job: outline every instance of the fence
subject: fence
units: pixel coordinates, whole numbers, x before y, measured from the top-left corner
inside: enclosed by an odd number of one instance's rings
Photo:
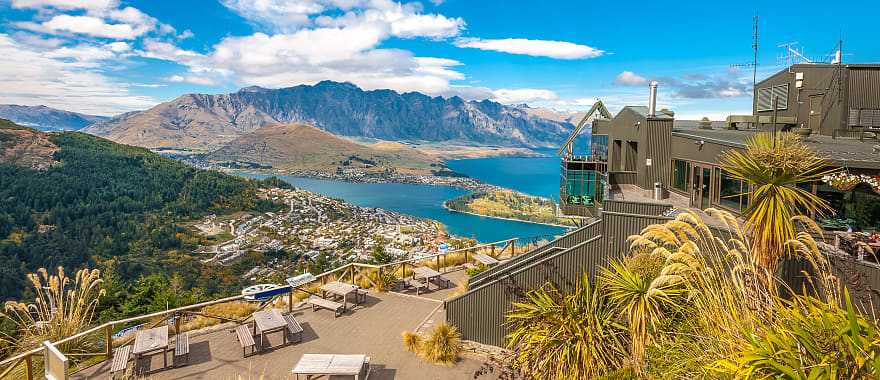
[[[175,335],[180,332],[181,316],[194,315],[217,319],[225,322],[244,323],[246,319],[241,320],[206,314],[200,311],[207,306],[244,300],[243,294],[133,317],[107,322],[49,344],[59,348],[61,353],[72,358],[93,358],[98,357],[111,358],[114,346],[114,328],[142,321],[151,321],[145,325],[149,328],[165,323],[170,319],[174,321],[172,330]],[[326,283],[331,280],[355,282],[360,279],[365,280],[373,287],[377,284],[368,276],[362,276],[366,272],[375,271],[380,279],[383,273],[392,273],[404,277],[411,272],[414,267],[421,265],[433,266],[439,271],[446,267],[469,261],[469,255],[488,250],[490,255],[502,255],[509,249],[511,255],[516,255],[516,244],[520,238],[513,238],[495,242],[476,245],[427,256],[409,259],[381,265],[358,263],[350,263],[315,276],[315,280],[301,287],[306,287]],[[0,361],[0,380],[12,374],[20,374],[18,378],[34,380],[34,360],[42,360],[45,347],[38,347]],[[81,339],[94,338],[97,334],[102,341],[101,352],[79,353],[63,352],[66,345]],[[288,309],[292,310],[296,290],[286,285],[281,287],[288,298]],[[129,339],[121,339],[117,345],[129,343]]]

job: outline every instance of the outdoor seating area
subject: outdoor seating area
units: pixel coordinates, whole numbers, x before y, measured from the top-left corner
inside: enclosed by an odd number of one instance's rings
[[[876,263],[880,263],[877,256],[880,256],[880,234],[876,233],[854,232],[834,232],[834,243],[835,247],[860,260]]]
[[[402,292],[415,291],[416,295],[420,295],[424,292],[432,292],[431,285],[434,285],[434,292],[443,289],[448,289],[452,287],[452,281],[439,272],[427,266],[421,266],[412,269],[412,276],[402,281]]]
[[[243,324],[227,323],[203,330],[180,335],[189,346],[185,365],[168,366],[159,353],[177,350],[174,337],[169,344],[168,327],[141,331],[143,343],[118,347],[113,359],[99,364],[73,375],[73,379],[108,379],[117,365],[116,355],[133,355],[133,347],[140,347],[140,370],[132,377],[133,360],[126,360],[129,373],[114,373],[112,378],[189,379],[224,379],[231,378],[294,379],[317,378],[321,376],[363,379],[433,379],[472,378],[482,363],[478,360],[467,358],[451,367],[430,364],[405,351],[399,335],[406,330],[414,331],[424,324],[440,323],[445,319],[439,299],[447,297],[454,291],[454,286],[433,291],[430,298],[416,297],[394,293],[375,293],[357,303],[347,305],[349,311],[338,318],[330,313],[312,312],[308,302],[297,305],[292,311],[266,308],[256,313],[252,322]],[[246,356],[241,350],[246,343],[248,351]],[[463,275],[463,271],[456,271],[452,276]]]

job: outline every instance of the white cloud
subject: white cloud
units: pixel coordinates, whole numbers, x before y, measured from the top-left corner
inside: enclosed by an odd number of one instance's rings
[[[516,104],[540,101],[549,101],[558,99],[558,95],[552,91],[544,89],[530,89],[499,89],[492,91],[494,101],[506,104]]]
[[[103,10],[116,7],[118,0],[12,0],[11,4],[13,8],[28,8],[32,9],[53,8],[65,10],[83,9],[90,10]]]
[[[616,84],[630,86],[636,86],[645,85],[649,82],[646,78],[639,75],[631,71],[624,71],[616,76],[615,81]]]
[[[184,76],[180,75],[173,75],[165,79],[171,82],[180,82],[193,84],[205,86],[213,86],[218,84],[214,80],[208,77],[199,76],[193,75],[188,75]]]
[[[604,51],[589,46],[562,41],[542,40],[538,40],[517,38],[495,39],[461,38],[455,42],[456,46],[463,48],[475,48],[483,50],[503,52],[513,54],[547,57],[559,59],[572,59],[595,58],[604,54]]]
[[[120,42],[115,42],[104,45],[109,49],[114,52],[119,53],[125,52],[131,50],[131,45],[125,42],[118,41]]]
[[[411,38],[422,37],[436,39],[442,39],[457,36],[466,24],[462,18],[452,18],[439,14],[427,14],[421,13],[421,8],[416,3],[400,4],[385,0],[373,0],[368,9],[358,9],[348,12],[341,16],[321,16],[316,18],[316,24],[323,26],[351,26],[361,24],[373,24],[384,25],[389,29],[392,36],[403,38]]]
[[[106,115],[147,108],[157,103],[153,98],[129,94],[127,85],[109,78],[96,68],[96,62],[112,59],[112,53],[98,46],[82,45],[45,51],[19,42],[4,34],[0,34],[0,84],[0,103],[31,105],[43,104],[52,107],[79,112]]]

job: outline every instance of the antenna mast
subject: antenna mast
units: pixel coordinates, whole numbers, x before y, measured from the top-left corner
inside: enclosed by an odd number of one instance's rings
[[[759,31],[758,24],[759,18],[757,12],[753,18],[753,31],[752,46],[754,55],[753,58],[753,62],[748,64],[732,64],[731,67],[739,68],[740,67],[751,67],[753,72],[753,94],[755,93],[755,89],[757,82],[757,69],[758,63],[759,41]]]

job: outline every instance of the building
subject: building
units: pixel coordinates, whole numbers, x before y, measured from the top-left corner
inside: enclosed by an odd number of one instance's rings
[[[502,346],[506,332],[504,325],[506,311],[527,292],[551,282],[566,291],[584,273],[593,278],[600,267],[626,252],[626,239],[649,225],[668,221],[674,213],[686,208],[703,209],[713,207],[740,213],[749,205],[751,189],[725,172],[719,163],[720,155],[729,150],[744,149],[749,139],[761,131],[795,131],[832,167],[843,167],[842,180],[808,184],[806,188],[830,202],[835,214],[819,221],[826,230],[855,229],[880,230],[880,126],[875,124],[874,112],[880,109],[880,65],[794,65],[757,84],[754,115],[731,117],[724,123],[676,120],[674,112],[656,108],[657,84],[651,83],[647,105],[627,106],[612,116],[600,102],[591,109],[561,148],[560,209],[562,213],[583,219],[581,227],[547,244],[494,267],[471,278],[469,291],[445,302],[447,322],[459,327],[465,339]],[[829,256],[834,272],[870,305],[880,305],[880,264],[836,250]],[[794,259],[783,263],[779,275],[794,285],[803,280],[802,271],[808,267]],[[593,126],[589,150],[574,146],[577,134],[589,125]],[[766,110],[768,92],[777,109]]]

